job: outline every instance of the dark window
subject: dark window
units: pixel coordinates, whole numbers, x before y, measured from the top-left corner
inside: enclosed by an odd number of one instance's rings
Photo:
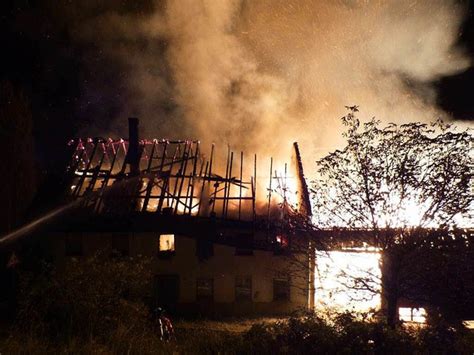
[[[82,256],[83,254],[83,240],[82,235],[78,234],[70,234],[72,235],[67,235],[65,239],[65,252],[66,256]]]
[[[173,311],[178,301],[179,293],[179,276],[171,274],[172,275],[156,275],[154,278],[154,283],[153,288],[154,298],[156,306],[163,307],[168,311]]]
[[[113,235],[112,236],[112,241],[111,245],[112,251],[112,255],[117,256],[128,256],[129,254],[129,238],[128,234],[115,234]]]
[[[202,238],[198,238],[196,244],[196,255],[198,256],[199,260],[205,260],[209,258],[214,255],[214,250],[212,241],[205,239]]]
[[[235,300],[238,301],[252,301],[252,280],[251,276],[236,276],[235,285]]]
[[[254,238],[253,234],[243,233],[239,235],[237,235],[236,240],[237,246],[235,251],[235,255],[243,255],[241,256],[249,255],[253,255],[254,239]]]
[[[196,296],[197,300],[213,300],[214,287],[212,278],[199,278],[197,279],[197,283]]]
[[[290,287],[288,278],[277,278],[273,280],[273,300],[276,301],[289,301],[290,297]]]
[[[243,248],[236,247],[235,255],[244,256],[252,256],[253,254],[253,249]]]

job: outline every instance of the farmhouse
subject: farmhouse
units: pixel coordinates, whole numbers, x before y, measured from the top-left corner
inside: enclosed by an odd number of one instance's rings
[[[277,171],[272,160],[264,178],[258,180],[257,155],[247,167],[242,153],[236,155],[229,150],[224,164],[218,164],[214,145],[208,155],[203,154],[198,141],[140,140],[138,136],[138,119],[130,118],[129,123],[129,140],[96,139],[79,139],[71,141],[72,158],[68,171],[69,200],[77,208],[59,221],[49,232],[54,258],[59,265],[68,258],[86,256],[107,248],[122,256],[151,255],[154,259],[154,303],[179,313],[224,314],[281,314],[314,307],[313,258],[309,257],[310,239],[304,229],[294,225],[295,217],[309,222],[311,209],[297,143],[293,148],[293,163],[285,164],[282,172]],[[267,187],[259,182],[267,179]],[[264,198],[258,198],[260,190]]]

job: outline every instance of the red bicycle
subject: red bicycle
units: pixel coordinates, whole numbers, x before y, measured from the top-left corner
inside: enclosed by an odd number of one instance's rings
[[[166,312],[162,308],[158,307],[158,308],[154,309],[152,313],[152,318],[155,330],[159,333],[160,339],[163,341],[170,341],[175,339],[174,333],[174,329],[171,321],[169,317],[167,317]]]

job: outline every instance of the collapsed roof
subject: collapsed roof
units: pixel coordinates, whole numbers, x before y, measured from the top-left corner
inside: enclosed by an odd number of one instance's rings
[[[243,152],[236,154],[228,148],[225,165],[216,163],[215,145],[211,147],[209,155],[201,151],[200,142],[190,140],[138,139],[138,118],[129,118],[129,139],[115,139],[93,138],[71,140],[69,144],[73,151],[71,162],[68,169],[71,178],[70,193],[73,198],[80,201],[82,206],[96,213],[120,214],[132,212],[155,213],[163,215],[184,215],[249,221],[259,218],[275,219],[290,211],[311,217],[311,209],[307,187],[304,177],[298,145],[294,143],[294,155],[290,174],[286,164],[283,172],[274,171],[273,159],[270,159],[270,171],[260,177],[257,172],[257,158],[256,154],[249,165],[245,164]]]

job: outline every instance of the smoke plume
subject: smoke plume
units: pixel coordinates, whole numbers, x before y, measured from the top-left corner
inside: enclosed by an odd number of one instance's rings
[[[306,161],[310,162],[340,144],[340,117],[345,114],[344,106],[358,104],[365,117],[375,116],[386,122],[424,121],[446,116],[436,105],[436,92],[432,83],[440,78],[466,69],[470,64],[462,49],[455,46],[466,9],[456,1],[438,0],[425,1],[401,0],[374,1],[364,0],[246,0],[172,0],[147,4],[139,11],[129,12],[106,8],[101,14],[74,21],[75,39],[83,44],[94,43],[88,62],[97,67],[98,60],[111,68],[109,73],[93,73],[84,87],[84,95],[91,100],[102,101],[102,107],[113,98],[115,110],[107,110],[114,124],[131,115],[140,116],[145,135],[156,137],[195,138],[208,144],[215,142],[267,156],[287,155],[291,142],[299,141]],[[104,75],[119,83],[120,90],[103,88]],[[99,49],[102,55],[97,59],[96,54]]]

